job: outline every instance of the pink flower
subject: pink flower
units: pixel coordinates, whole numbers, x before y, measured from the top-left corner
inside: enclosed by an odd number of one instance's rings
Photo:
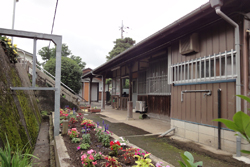
[[[76,128],[72,128],[72,131],[77,131],[77,129]]]
[[[97,163],[96,161],[91,163],[94,165],[98,164]]]
[[[81,157],[81,160],[88,158],[87,157],[86,153],[85,155],[84,153]]]
[[[92,154],[89,156],[90,161],[91,160],[94,160],[94,158]]]
[[[78,146],[77,149],[78,150],[82,147]]]
[[[95,151],[92,149],[86,152],[89,154],[91,154]]]

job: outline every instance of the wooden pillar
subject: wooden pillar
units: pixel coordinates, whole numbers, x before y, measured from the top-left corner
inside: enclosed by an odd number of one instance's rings
[[[129,72],[129,101],[132,101],[132,65],[130,65],[128,66]]]
[[[133,111],[132,113],[133,109],[133,102],[132,101],[128,101],[127,104],[127,119],[132,119],[133,117]]]
[[[91,99],[92,85],[92,77],[90,77],[89,84],[89,105],[91,105]]]
[[[106,76],[106,72],[103,76],[103,84],[102,88],[103,86],[102,93],[102,109],[105,109],[105,97],[106,93],[105,95],[105,90]]]
[[[83,101],[85,100],[82,100],[84,99],[84,83],[85,82],[82,82],[82,97],[83,99],[80,100]]]
[[[122,82],[121,73],[122,71],[121,70],[122,68],[120,66],[120,111],[122,108],[122,100],[121,96],[122,98],[122,92],[123,94],[122,89]]]

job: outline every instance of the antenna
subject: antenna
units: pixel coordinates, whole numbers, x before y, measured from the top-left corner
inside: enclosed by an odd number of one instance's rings
[[[129,27],[124,27],[123,23],[123,19],[122,21],[122,24],[119,30],[121,30],[121,39],[123,39],[123,34],[125,31],[125,29],[129,29]]]

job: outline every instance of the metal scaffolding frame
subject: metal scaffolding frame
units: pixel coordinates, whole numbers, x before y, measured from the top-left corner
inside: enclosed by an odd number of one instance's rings
[[[0,35],[4,35],[8,36],[25,38],[34,39],[33,48],[33,64],[32,73],[33,71],[32,80],[32,87],[10,87],[11,90],[54,90],[55,92],[54,113],[54,135],[57,136],[59,135],[60,114],[60,96],[61,68],[61,54],[62,40],[62,36],[56,35],[47,34],[39,33],[25,31],[6,29],[0,28]],[[50,88],[46,87],[35,87],[36,83],[36,50],[37,40],[47,40],[51,41],[57,46],[56,49],[56,68],[55,83],[55,87]]]

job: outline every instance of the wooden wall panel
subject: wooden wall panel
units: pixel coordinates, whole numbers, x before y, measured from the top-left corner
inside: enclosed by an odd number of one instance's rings
[[[216,96],[216,92],[211,92],[214,93],[215,93],[214,96],[203,96],[206,98],[207,102],[206,118],[206,122],[207,122],[206,124],[212,125],[213,123],[212,124],[213,116],[214,107],[213,102],[213,98]],[[211,90],[213,90],[213,84],[205,84],[207,85],[206,89]]]
[[[235,48],[234,43],[234,29],[231,25],[227,24],[225,25],[227,25],[226,28],[226,38],[227,46],[226,44],[227,48],[225,49],[230,50]]]
[[[212,93],[213,99],[212,103],[213,107],[213,119],[219,118],[218,117],[218,89],[220,88],[220,84],[218,83],[216,83],[214,84],[213,85]],[[218,123],[216,122],[212,122],[212,125],[217,126],[218,126]]]
[[[195,114],[196,114],[195,118],[196,122],[200,123],[201,121],[201,115],[202,113],[201,112],[202,108],[201,110],[202,103],[201,105],[202,94],[198,93],[195,93],[196,101],[196,105],[195,103],[196,109]],[[194,85],[196,86],[196,90],[201,90],[201,85]]]
[[[138,70],[138,62],[136,62],[133,64],[132,71],[133,72],[137,72]]]
[[[144,97],[146,96],[140,96],[139,94],[138,99],[138,100],[142,100],[143,101],[147,100],[148,102],[148,112],[151,113],[163,115],[170,117],[170,113],[171,97],[169,96],[155,96],[151,95],[147,96],[147,98]]]
[[[235,95],[236,91],[235,86],[235,82],[230,82],[228,83],[222,83],[206,84],[186,86],[176,86],[172,87],[172,92],[171,99],[172,103],[171,110],[172,114],[171,118],[172,118],[204,124],[217,126],[217,123],[211,120],[218,118],[218,95],[217,91],[220,87],[222,91],[221,102],[222,118],[230,119],[231,120],[236,111],[236,103],[235,101],[236,97]],[[204,96],[204,93],[185,93],[183,97],[184,102],[181,102],[181,90],[212,90],[212,96]]]
[[[211,54],[214,54],[219,53],[220,42],[219,41],[219,28],[217,27],[213,27],[212,32],[213,33],[212,36],[213,36],[212,41],[212,47],[213,49]]]
[[[191,121],[191,113],[190,108],[191,110],[191,105],[194,104],[194,101],[191,100],[191,94],[193,93],[188,93],[184,96],[186,96],[185,104],[186,112],[185,111],[186,115],[185,116],[187,121]],[[192,90],[190,85],[186,85],[188,86],[185,86],[185,90]]]
[[[196,120],[195,121],[196,115],[196,93],[190,93],[190,121],[195,122]],[[190,90],[196,90],[196,85],[191,85],[190,88]]]
[[[227,102],[228,107],[227,114],[228,112],[227,119],[228,119],[232,120],[234,113],[235,115],[236,110],[236,106],[235,104],[236,98],[235,94],[236,96],[236,91],[235,86],[236,88],[236,83],[234,82],[230,83],[227,83],[228,98],[227,100],[228,104]]]
[[[203,93],[201,93],[201,112],[200,110],[201,114],[201,123],[203,124],[207,124],[206,118],[207,106],[207,99],[208,98],[204,97]],[[208,86],[206,84],[202,84],[201,87],[202,90],[206,90],[206,86]]]
[[[84,98],[87,102],[89,99],[89,83],[88,82],[84,82]]]

